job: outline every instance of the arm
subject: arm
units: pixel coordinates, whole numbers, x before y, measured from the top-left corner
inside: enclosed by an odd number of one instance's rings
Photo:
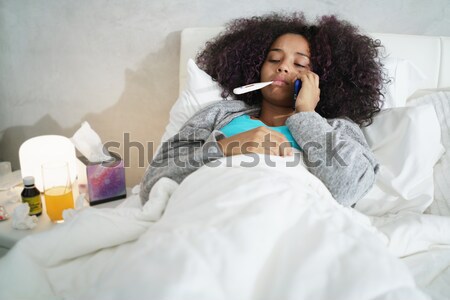
[[[164,142],[148,167],[141,182],[141,190],[140,194],[141,202],[144,203],[148,200],[149,193],[154,184],[162,177],[168,177],[179,183],[190,174],[208,162],[215,160],[224,156],[224,155],[217,141],[226,137],[220,131],[216,130],[228,122],[236,116],[241,114],[254,111],[256,109],[248,107],[243,101],[226,100],[212,104],[204,108],[191,117],[175,136]]]
[[[223,137],[223,134],[213,129],[213,124],[210,123],[206,113],[202,113],[192,119],[174,136],[167,141],[163,143],[160,149],[148,167],[141,182],[140,198],[143,205],[148,199],[150,191],[154,184],[162,177],[168,177],[179,183],[187,176],[208,162],[224,156],[216,140]]]
[[[310,71],[299,73],[298,78],[302,80],[302,87],[297,98],[295,107],[296,113],[287,119],[286,123],[294,138],[304,151],[304,160],[308,170],[322,181],[337,201],[345,206],[352,206],[367,193],[374,183],[378,169],[378,164],[357,124],[349,120],[343,119],[336,119],[328,121],[314,111],[320,99],[319,78],[316,74]]]
[[[286,123],[294,137],[304,151],[304,157],[305,163],[309,171],[320,179],[327,187],[333,196],[337,201],[345,206],[353,205],[367,193],[369,189],[373,186],[378,168],[378,164],[373,154],[369,148],[361,131],[355,123],[344,119],[336,119],[328,121],[315,112],[300,112],[289,117]]]

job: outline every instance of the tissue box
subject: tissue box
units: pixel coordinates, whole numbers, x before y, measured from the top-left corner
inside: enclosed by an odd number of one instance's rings
[[[78,157],[78,184],[80,193],[85,192],[90,205],[95,205],[127,197],[126,196],[125,171],[123,161],[117,155],[110,153],[114,160],[105,162],[92,163],[87,158],[82,155]]]

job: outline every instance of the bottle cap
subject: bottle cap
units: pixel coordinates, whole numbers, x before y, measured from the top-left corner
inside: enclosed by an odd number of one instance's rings
[[[27,176],[23,178],[23,182],[25,186],[29,186],[34,185],[35,180],[33,176]]]

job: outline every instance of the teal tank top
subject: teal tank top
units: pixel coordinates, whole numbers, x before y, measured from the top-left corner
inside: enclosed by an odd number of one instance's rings
[[[283,134],[290,143],[292,147],[297,149],[302,150],[298,144],[293,137],[287,126],[269,126],[265,125],[262,121],[258,120],[251,119],[249,115],[245,114],[235,118],[221,129],[220,130],[226,137],[230,137],[237,134],[248,131],[261,126],[264,126],[279,132]]]

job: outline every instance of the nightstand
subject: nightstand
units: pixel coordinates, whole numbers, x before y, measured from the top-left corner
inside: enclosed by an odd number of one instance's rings
[[[27,236],[48,230],[59,224],[51,222],[45,211],[45,202],[42,195],[43,213],[38,218],[37,226],[32,229],[26,230],[19,230],[12,228],[12,214],[15,207],[22,202],[14,202],[6,201],[10,198],[15,197],[20,201],[20,194],[23,188],[22,186],[18,186],[9,191],[0,191],[0,205],[5,207],[10,216],[9,220],[0,221],[0,257],[2,256],[12,248],[16,242]],[[94,206],[97,208],[114,208],[124,201],[124,199],[117,200],[97,205]],[[73,190],[74,200],[78,195],[78,191]]]

